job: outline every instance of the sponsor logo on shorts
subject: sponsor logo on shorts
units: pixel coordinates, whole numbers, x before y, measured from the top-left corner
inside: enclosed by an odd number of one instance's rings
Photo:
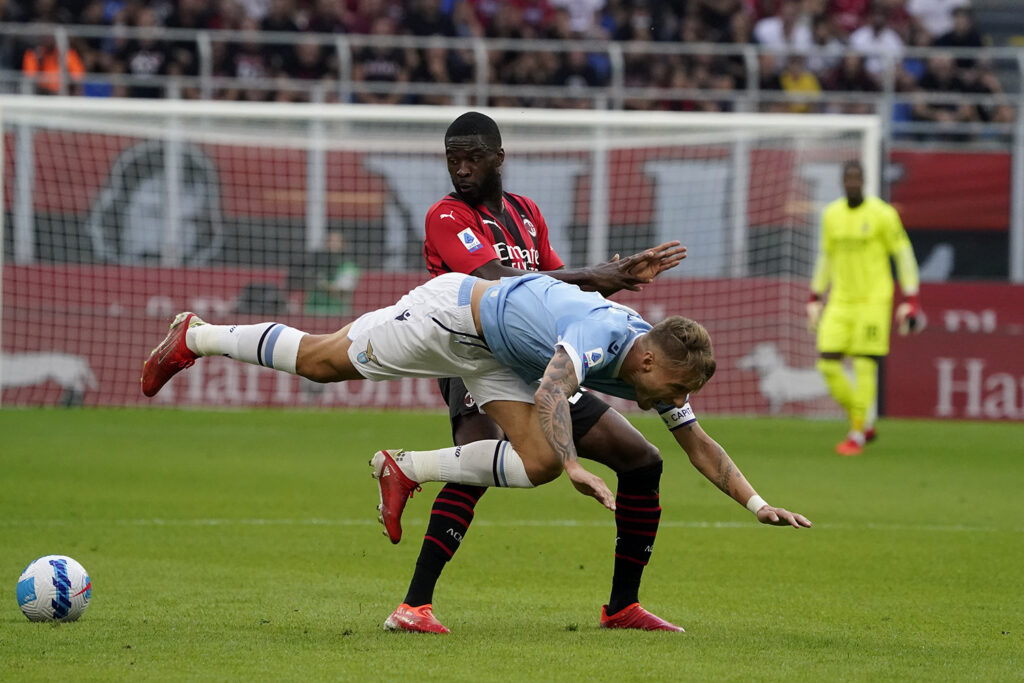
[[[473,253],[483,247],[483,245],[469,227],[458,233],[461,242],[470,253]]]
[[[465,394],[463,401],[465,407],[469,408],[475,406],[475,400],[469,392],[467,391]]]
[[[382,367],[382,365],[375,355],[372,346],[372,342],[367,341],[367,346],[365,351],[361,352],[357,355],[357,361],[362,364],[366,364],[372,362]]]

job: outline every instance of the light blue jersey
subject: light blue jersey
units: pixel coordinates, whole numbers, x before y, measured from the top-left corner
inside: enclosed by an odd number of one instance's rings
[[[540,274],[502,278],[501,284],[488,289],[480,303],[480,317],[484,337],[495,358],[530,383],[541,378],[556,348],[562,347],[571,359],[581,385],[601,392],[636,401],[634,388],[617,377],[623,360],[637,338],[651,329],[651,325],[629,308],[610,301],[596,293],[584,292],[577,287]]]

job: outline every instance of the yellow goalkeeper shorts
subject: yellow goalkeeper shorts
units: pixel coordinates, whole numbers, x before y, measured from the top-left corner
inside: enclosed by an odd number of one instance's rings
[[[817,346],[819,353],[841,353],[845,355],[884,356],[888,354],[892,311],[891,303],[851,304],[830,303],[826,305],[818,327]]]

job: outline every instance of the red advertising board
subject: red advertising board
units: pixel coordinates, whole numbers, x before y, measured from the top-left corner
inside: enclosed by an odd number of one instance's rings
[[[205,359],[168,385],[152,403],[142,397],[138,384],[139,370],[151,347],[164,335],[168,321],[179,310],[194,310],[211,321],[238,323],[278,320],[313,333],[333,332],[348,320],[289,314],[238,314],[236,305],[247,286],[284,287],[285,273],[280,270],[90,266],[6,266],[3,279],[2,400],[4,405],[51,405],[73,399],[87,405],[296,406],[391,408],[441,408],[433,380],[415,379],[382,383],[360,382],[321,386],[289,375],[220,358]],[[653,321],[676,313],[700,320],[712,334],[718,366],[714,380],[691,401],[698,414],[838,415],[814,367],[814,340],[802,327],[806,282],[775,279],[662,279],[640,292],[615,297]],[[994,284],[930,284],[921,289],[929,327],[911,338],[895,335],[885,372],[884,403],[887,415],[944,418],[1022,420],[1024,412],[1024,287]],[[393,303],[400,295],[423,280],[419,273],[370,271],[361,276],[351,316]],[[627,411],[635,408],[615,399],[614,406]]]
[[[894,336],[885,374],[885,402],[887,414],[895,416],[996,420],[1024,420],[1024,286],[993,284],[927,284],[922,286],[922,300],[929,324],[921,334],[906,337]]]
[[[76,395],[85,405],[131,405],[151,403],[142,397],[137,383],[143,359],[165,333],[167,324],[176,311],[193,310],[212,322],[244,323],[275,319],[313,333],[333,332],[347,320],[280,313],[256,316],[235,312],[240,295],[247,286],[283,286],[286,273],[276,270],[189,268],[180,269],[102,266],[7,266],[3,278],[3,404],[8,405],[55,404]],[[716,378],[692,401],[697,411],[719,413],[817,414],[834,409],[817,388],[809,394],[799,386],[779,391],[779,379],[800,385],[800,377],[815,379],[812,340],[802,333],[797,344],[792,341],[794,327],[801,331],[804,283],[769,279],[664,279],[640,293],[628,293],[616,298],[655,321],[677,313],[698,319],[712,332],[718,363]],[[158,405],[243,406],[354,406],[380,408],[437,408],[441,406],[433,381],[420,379],[386,383],[363,382],[322,386],[285,374],[220,358],[205,359],[166,387],[153,402]],[[355,294],[352,315],[393,303],[400,295],[424,279],[418,272],[364,272]],[[784,365],[801,365],[781,377]],[[612,402],[623,410],[633,409],[623,401]]]

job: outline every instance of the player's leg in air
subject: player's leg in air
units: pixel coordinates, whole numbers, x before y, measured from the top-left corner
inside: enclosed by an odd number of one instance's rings
[[[511,440],[494,439],[432,451],[380,451],[373,457],[374,476],[379,479],[382,518],[393,543],[401,538],[400,516],[409,496],[419,483],[430,481],[454,482],[472,485],[529,488],[552,480],[561,474],[561,463],[544,436],[533,403],[533,391],[524,381],[496,361],[485,346],[452,343],[452,330],[457,330],[459,338],[477,339],[472,313],[462,301],[465,276],[439,277],[413,290],[393,306],[366,314],[337,332],[324,335],[312,335],[273,321],[248,325],[209,325],[189,312],[177,315],[167,336],[146,361],[141,380],[144,395],[153,397],[173,376],[203,356],[222,356],[298,375],[321,383],[358,379],[385,380],[406,377],[435,377],[468,373],[476,395],[494,398],[485,407]],[[376,347],[369,342],[372,330]]]
[[[583,391],[571,403],[573,437],[581,457],[601,462],[618,474],[618,487],[616,501],[616,544],[612,590],[608,605],[602,606],[601,627],[651,630],[683,630],[645,610],[639,604],[638,592],[643,570],[649,560],[660,519],[659,487],[662,464],[660,454],[626,419],[591,394]],[[425,536],[405,600],[385,622],[385,627],[394,630],[443,633],[449,632],[432,614],[433,592],[442,571],[459,547],[474,517],[475,506],[486,489],[449,484],[442,489],[434,502]],[[442,392],[449,406],[455,444],[489,438],[500,438],[500,432],[494,422],[479,412],[462,382],[456,379],[442,382]]]

